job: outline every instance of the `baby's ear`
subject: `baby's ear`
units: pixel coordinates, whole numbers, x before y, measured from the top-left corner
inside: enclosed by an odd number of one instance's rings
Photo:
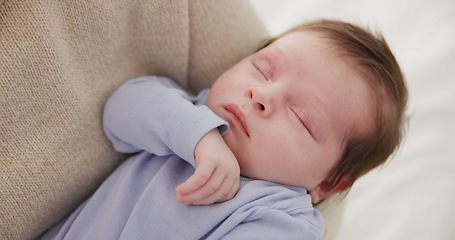
[[[328,197],[332,195],[343,191],[347,189],[351,186],[351,182],[349,178],[348,177],[344,177],[334,188],[330,189],[331,184],[330,180],[325,180],[319,184],[319,185],[312,189],[308,190],[309,194],[310,194],[312,199],[312,203],[315,204]]]

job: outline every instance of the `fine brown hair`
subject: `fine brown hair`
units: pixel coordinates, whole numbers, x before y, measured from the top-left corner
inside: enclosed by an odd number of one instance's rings
[[[347,57],[355,64],[354,69],[364,76],[374,91],[376,99],[376,126],[371,133],[363,136],[351,136],[338,164],[330,171],[326,179],[330,181],[329,190],[336,187],[342,179],[349,179],[349,187],[353,184],[355,180],[386,161],[398,148],[402,140],[407,120],[405,114],[408,95],[406,84],[398,63],[384,38],[378,33],[373,33],[358,26],[343,21],[323,19],[302,24],[291,29],[272,40],[268,44],[281,37],[294,32],[309,31],[317,33],[330,45]]]

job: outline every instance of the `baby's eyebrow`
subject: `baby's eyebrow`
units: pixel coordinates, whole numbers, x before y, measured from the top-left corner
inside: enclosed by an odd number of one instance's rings
[[[271,65],[277,58],[276,49],[268,47],[267,47],[258,52],[254,55],[254,58],[264,60],[270,63]]]

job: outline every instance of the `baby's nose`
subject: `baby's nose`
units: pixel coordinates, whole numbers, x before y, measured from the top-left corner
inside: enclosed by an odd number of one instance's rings
[[[266,116],[270,115],[273,111],[272,101],[271,96],[269,96],[265,90],[258,87],[256,87],[248,90],[247,95],[253,105],[253,108],[257,110],[261,115]]]

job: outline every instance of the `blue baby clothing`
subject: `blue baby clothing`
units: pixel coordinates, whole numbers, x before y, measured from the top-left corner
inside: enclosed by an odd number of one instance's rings
[[[135,153],[114,171],[95,193],[72,213],[53,227],[43,235],[42,239],[172,239],[306,239],[310,240],[323,238],[323,221],[319,212],[313,208],[310,196],[304,188],[286,186],[272,182],[241,177],[240,188],[235,198],[225,202],[199,206],[189,206],[176,201],[175,188],[193,174],[195,169],[194,149],[199,140],[212,129],[218,128],[222,134],[228,130],[228,124],[216,115],[204,104],[209,90],[203,91],[195,97],[190,96],[175,83],[167,78],[151,77],[142,77],[123,84],[110,98],[106,104],[103,119],[106,134],[118,152]]]

